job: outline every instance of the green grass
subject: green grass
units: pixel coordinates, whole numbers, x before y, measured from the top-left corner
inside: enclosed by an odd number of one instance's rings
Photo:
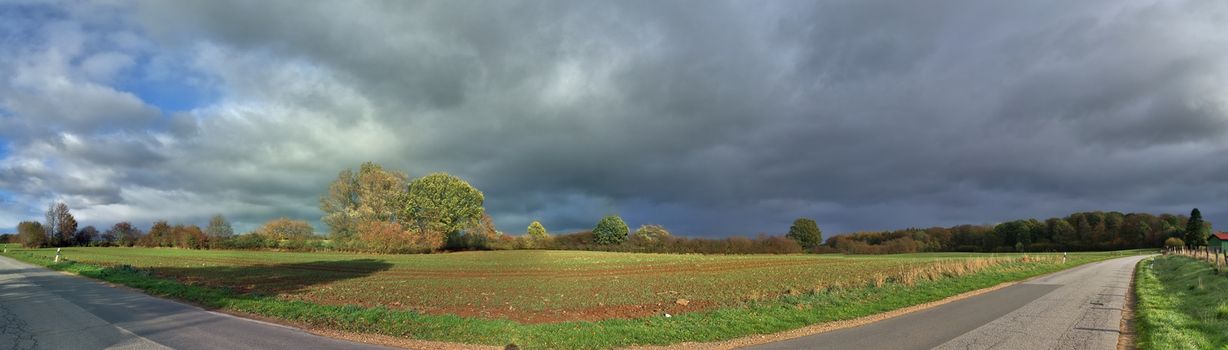
[[[994,254],[914,254],[887,256],[792,255],[723,256],[542,251],[484,252],[424,255],[369,255],[334,253],[294,253],[125,248],[65,248],[63,256],[76,262],[51,264],[52,250],[10,250],[9,257],[144,290],[152,294],[184,300],[208,307],[257,314],[312,326],[417,339],[500,345],[511,343],[532,348],[604,348],[629,345],[716,341],[757,334],[773,333],[819,323],[860,317],[936,300],[969,291],[1135,252],[1073,254],[1065,264],[1055,255]],[[523,310],[528,315],[558,315],[565,311],[608,305],[624,308],[661,302],[660,309],[669,312],[678,298],[710,303],[708,307],[666,318],[657,309],[636,317],[539,323],[483,314],[462,316],[441,312],[461,303]],[[944,264],[953,266],[972,261],[988,262],[984,268],[957,276],[946,275],[935,278],[907,279],[899,277]]]
[[[1218,274],[1208,263],[1180,256],[1163,256],[1142,261],[1136,271],[1136,279],[1138,344],[1140,349],[1228,349],[1228,275]]]

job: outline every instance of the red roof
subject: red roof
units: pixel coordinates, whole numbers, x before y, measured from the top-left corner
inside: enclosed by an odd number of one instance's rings
[[[1228,232],[1220,232],[1212,234],[1212,236],[1221,240],[1228,241]]]

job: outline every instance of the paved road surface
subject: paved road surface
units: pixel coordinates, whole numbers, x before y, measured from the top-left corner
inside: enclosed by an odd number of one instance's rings
[[[383,349],[378,347],[312,335],[297,329],[206,311],[196,307],[157,298],[123,288],[114,288],[86,278],[71,276],[0,257],[0,350],[53,349],[274,349]]]
[[[862,326],[757,346],[752,349],[998,349],[1116,349],[1120,329],[1121,311],[1135,264],[1145,256],[1133,256],[1095,263],[1048,275],[995,291],[933,308]]]

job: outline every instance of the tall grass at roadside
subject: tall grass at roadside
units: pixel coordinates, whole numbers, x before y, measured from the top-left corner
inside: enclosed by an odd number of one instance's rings
[[[1145,349],[1228,349],[1228,275],[1217,272],[1209,263],[1184,256],[1166,255],[1140,262],[1135,275],[1135,292],[1137,297],[1136,318],[1138,333],[1138,348]]]

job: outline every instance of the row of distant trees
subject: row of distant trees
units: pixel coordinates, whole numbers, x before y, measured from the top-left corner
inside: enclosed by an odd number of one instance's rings
[[[223,216],[214,216],[205,228],[187,224],[172,225],[165,221],[156,221],[146,233],[128,222],[121,222],[101,233],[91,225],[77,230],[77,223],[65,203],[56,203],[49,208],[44,222],[25,221],[19,225],[18,241],[29,247],[96,246],[119,246],[246,249],[322,249],[395,253],[429,252],[443,250],[497,249],[574,249],[620,251],[705,253],[797,253],[822,247],[821,231],[812,219],[797,219],[787,237],[761,235],[755,238],[738,237],[713,239],[675,237],[661,225],[643,225],[633,232],[619,216],[605,216],[590,230],[553,237],[539,221],[532,222],[521,236],[506,235],[496,229],[492,219],[483,209],[484,195],[466,181],[444,173],[434,173],[411,180],[404,172],[387,169],[368,161],[355,170],[342,170],[321,198],[322,221],[329,227],[328,238],[315,235],[309,223],[285,218],[271,220],[252,233],[237,235]]]
[[[111,246],[135,247],[170,247],[194,249],[213,248],[261,248],[304,247],[319,243],[311,225],[305,221],[281,218],[268,221],[257,230],[246,235],[236,235],[232,226],[222,215],[215,215],[205,228],[189,224],[171,224],[163,220],[155,221],[147,232],[128,222],[120,222],[101,232],[93,226],[78,227],[78,223],[65,203],[54,203],[47,209],[44,222],[28,221],[19,223],[15,241],[27,247]]]
[[[961,225],[950,227],[915,228],[876,232],[860,232],[832,237],[826,240],[825,245],[840,252],[866,254],[953,251],[983,252],[1077,250],[1104,250],[1160,247],[1166,245],[1204,246],[1211,231],[1211,224],[1203,219],[1199,210],[1194,208],[1189,216],[1168,214],[1156,215],[1145,213],[1095,212],[1077,212],[1064,217],[1057,217],[1044,220],[1028,219],[1010,221],[995,225]]]
[[[643,225],[633,233],[619,216],[608,216],[601,219],[592,230],[552,237],[540,222],[534,221],[526,229],[526,234],[521,236],[506,235],[496,229],[492,220],[483,207],[484,195],[466,181],[444,173],[435,173],[411,180],[404,172],[386,169],[376,163],[366,162],[356,171],[348,169],[341,171],[321,199],[322,220],[329,228],[330,243],[334,249],[394,253],[426,252],[442,250],[495,249],[579,249],[598,250],[747,253],[758,252],[798,252],[821,245],[821,234],[812,220],[807,220],[813,236],[800,233],[788,239],[780,237],[738,238],[708,240],[672,237],[661,225]]]
[[[790,228],[789,233],[782,237],[763,234],[753,238],[743,237],[713,238],[690,238],[673,236],[664,226],[652,224],[642,225],[633,232],[619,216],[607,216],[598,221],[594,229],[565,234],[552,237],[546,234],[538,222],[531,223],[528,235],[533,236],[539,229],[545,238],[540,248],[567,250],[590,250],[665,253],[745,254],[781,254],[831,251],[822,244],[822,233],[813,219],[798,218]]]
[[[102,232],[92,226],[80,227],[65,203],[56,203],[47,209],[44,222],[29,221],[18,224],[18,242],[33,247],[81,245],[245,249],[321,249],[391,253],[410,253],[452,250],[497,249],[561,249],[693,253],[766,253],[839,252],[863,254],[947,251],[1015,251],[1096,250],[1157,247],[1165,245],[1203,246],[1212,228],[1195,208],[1189,216],[1110,212],[1081,212],[1042,221],[1034,219],[1016,220],[994,225],[966,225],[874,232],[858,232],[824,239],[816,221],[806,218],[796,219],[785,236],[738,237],[715,239],[675,237],[661,225],[643,225],[633,232],[619,216],[601,217],[592,230],[552,236],[540,222],[531,222],[525,235],[516,236],[500,233],[483,207],[484,195],[469,183],[445,173],[434,173],[412,180],[405,174],[367,161],[356,170],[342,170],[321,198],[322,221],[330,228],[327,237],[317,236],[308,222],[283,218],[271,220],[252,233],[237,235],[223,216],[214,216],[206,227],[156,221],[146,233],[128,222],[121,222]]]
[[[721,253],[794,253],[821,247],[821,233],[812,219],[798,219],[787,238],[762,235],[756,238],[696,239],[674,237],[661,225],[644,225],[632,233],[620,217],[608,216],[601,219],[592,230],[553,237],[539,221],[532,222],[521,236],[506,235],[498,231],[483,206],[484,194],[465,181],[445,173],[434,173],[411,180],[404,172],[387,169],[373,162],[366,162],[356,170],[346,169],[340,172],[320,200],[319,206],[324,214],[321,219],[329,228],[327,238],[315,235],[309,223],[285,218],[271,220],[254,232],[238,235],[222,215],[214,216],[205,228],[187,224],[172,225],[165,221],[156,221],[146,233],[128,222],[121,222],[102,233],[90,225],[80,229],[65,203],[56,203],[49,208],[44,222],[21,222],[17,240],[29,247],[95,246],[119,246],[251,249],[324,249],[389,253],[409,253],[451,250],[492,249],[574,249],[630,251]]]

